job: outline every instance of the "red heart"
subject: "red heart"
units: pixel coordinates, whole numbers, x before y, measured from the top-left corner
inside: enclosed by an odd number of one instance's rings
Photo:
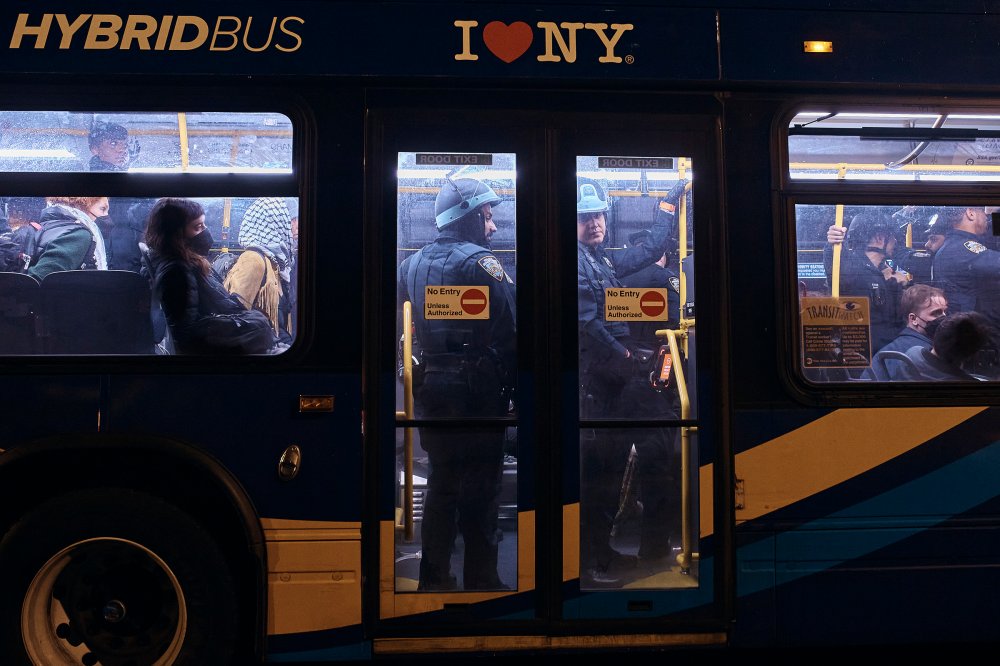
[[[483,38],[487,47],[493,54],[506,63],[514,61],[527,51],[533,40],[533,32],[527,23],[518,21],[508,25],[499,21],[492,21],[485,26],[483,33]]]

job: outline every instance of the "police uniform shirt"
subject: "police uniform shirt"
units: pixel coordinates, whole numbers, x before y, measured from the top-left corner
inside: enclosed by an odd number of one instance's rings
[[[416,335],[422,350],[429,354],[463,353],[469,349],[493,349],[511,373],[516,366],[516,321],[514,284],[495,255],[488,250],[474,243],[443,234],[403,262],[399,270],[399,303],[409,299],[413,304],[413,318]],[[459,286],[480,286],[488,288],[490,315],[488,320],[457,319],[424,319],[426,286]]]
[[[936,283],[944,289],[950,312],[977,311],[984,315],[995,325],[1000,325],[1000,252],[988,248],[981,237],[963,230],[951,229],[946,235],[944,242],[935,255],[933,262],[933,276]]]

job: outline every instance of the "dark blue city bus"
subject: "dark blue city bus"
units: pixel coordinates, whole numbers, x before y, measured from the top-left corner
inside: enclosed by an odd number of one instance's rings
[[[0,10],[0,655],[2,664],[204,664],[362,660],[387,657],[998,641],[1000,566],[1000,295],[1000,72],[993,62],[1000,6],[992,0],[934,3],[682,1],[665,3],[231,2],[60,2],[9,3]]]

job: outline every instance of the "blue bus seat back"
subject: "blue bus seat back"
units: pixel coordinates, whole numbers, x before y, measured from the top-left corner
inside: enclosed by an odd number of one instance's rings
[[[45,354],[154,354],[154,336],[150,314],[151,294],[148,280],[139,273],[120,270],[76,270],[51,273],[41,281],[42,347]]]
[[[36,279],[26,274],[7,272],[0,272],[0,354],[23,355],[38,353],[38,343],[36,327],[40,285]]]

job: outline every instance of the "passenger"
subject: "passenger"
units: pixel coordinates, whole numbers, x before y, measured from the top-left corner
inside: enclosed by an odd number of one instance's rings
[[[109,202],[108,197],[47,197],[46,202],[47,207],[40,214],[39,223],[43,226],[26,273],[40,281],[48,274],[59,271],[86,269],[104,270],[108,268],[104,238],[96,220],[108,214]]]
[[[986,208],[969,206],[965,207],[950,207],[942,210],[942,219],[948,226],[944,242],[935,255],[933,262],[933,277],[936,285],[944,289],[948,297],[950,310],[954,312],[976,311],[985,316],[993,332],[1000,330],[1000,252],[987,247],[992,241],[987,234],[991,226],[991,220]],[[980,367],[979,371],[992,377],[1000,377],[1000,365],[998,361],[999,339],[994,339],[977,361]]]
[[[138,243],[142,242],[149,209],[152,204],[140,199],[115,197],[111,200],[109,213],[97,220],[105,240],[108,269],[140,272],[142,264]],[[130,149],[127,129],[119,124],[98,121],[94,123],[88,138],[90,149],[93,154],[89,164],[90,171],[127,171],[139,144],[133,142]]]
[[[292,341],[292,316],[290,291],[291,271],[296,259],[292,251],[293,241],[291,219],[284,198],[259,198],[252,203],[243,216],[239,232],[239,242],[245,249],[225,276],[225,288],[236,295],[247,309],[254,308],[265,314],[271,322],[274,332],[282,344],[290,345]],[[203,232],[211,237],[208,229]]]
[[[932,347],[914,346],[905,353],[912,363],[898,362],[895,373],[890,375],[893,380],[907,381],[948,380],[975,381],[981,379],[964,369],[990,341],[991,335],[989,324],[985,317],[975,312],[964,312],[936,319],[928,328],[933,338]]]
[[[896,271],[885,261],[893,256],[897,244],[890,220],[871,213],[861,213],[853,218],[846,234],[845,251],[842,256],[840,274],[840,295],[845,296],[866,297],[869,301],[871,350],[881,349],[892,341],[903,324],[904,318],[900,310],[901,289],[911,283],[911,276],[904,271]],[[832,269],[833,246],[845,238],[839,227],[831,226],[828,230],[827,245],[824,251],[824,262],[828,276]]]
[[[657,396],[648,384],[649,357],[641,354],[626,321],[605,321],[605,288],[623,286],[620,279],[656,262],[666,251],[668,236],[675,224],[675,213],[686,184],[681,180],[672,188],[658,209],[649,240],[614,254],[614,260],[603,248],[607,227],[606,213],[609,209],[606,193],[597,181],[579,178],[577,184],[578,313],[581,395],[580,416],[590,419],[636,417],[636,404],[652,402]],[[634,434],[627,429],[597,429],[581,434],[580,457],[581,587],[616,585],[637,563],[637,557],[616,551],[611,544],[613,521],[618,506],[624,468],[631,448]]]
[[[491,208],[502,200],[487,184],[468,177],[447,182],[438,193],[434,207],[438,238],[401,263],[398,274],[399,302],[413,302],[415,336],[425,365],[423,380],[413,388],[417,417],[503,417],[509,413],[516,374],[516,315],[513,283],[489,248],[489,238],[496,229]],[[458,590],[458,583],[450,565],[458,531],[464,542],[462,590],[505,589],[497,571],[499,498],[503,471],[505,428],[504,427],[420,428],[420,444],[429,457],[430,470],[421,528],[422,555],[420,560],[418,590]],[[428,319],[423,316],[428,286],[477,286],[488,291],[489,319]]]
[[[275,339],[270,323],[264,315],[255,310],[246,310],[235,296],[229,294],[213,273],[206,257],[211,246],[211,236],[205,232],[203,207],[190,199],[168,198],[159,200],[152,210],[146,235],[153,275],[153,294],[162,307],[177,354],[259,354],[269,352],[274,345]]]
[[[127,171],[133,155],[129,151],[128,130],[120,124],[101,121],[95,121],[88,135],[88,143],[92,156],[89,163],[89,171]]]
[[[893,340],[878,351],[898,351],[904,353],[916,346],[931,349],[932,343],[928,329],[933,322],[948,314],[948,303],[944,293],[941,289],[924,284],[915,284],[905,289],[901,298],[901,310],[907,314],[907,324]],[[886,368],[892,377],[892,366],[901,362],[888,359],[886,363]],[[870,367],[862,374],[862,378],[869,379],[876,378]]]
[[[664,567],[673,564],[672,547],[678,545],[680,508],[679,432],[677,428],[652,428],[630,430],[637,453],[636,467],[638,474],[641,503],[639,562],[646,567]],[[640,321],[629,324],[636,345],[655,351],[668,342],[655,334],[660,329],[677,330],[679,325],[679,277],[667,267],[667,256],[665,252],[658,260],[621,280],[625,287],[666,289],[668,321]],[[675,419],[680,418],[680,406],[675,379],[665,392],[650,391],[647,382],[628,383],[626,390],[635,391],[634,397],[622,397],[630,404],[632,418]],[[641,230],[630,235],[628,245],[632,247],[652,242],[653,236],[650,230]],[[681,359],[673,359],[674,364],[681,365]]]

